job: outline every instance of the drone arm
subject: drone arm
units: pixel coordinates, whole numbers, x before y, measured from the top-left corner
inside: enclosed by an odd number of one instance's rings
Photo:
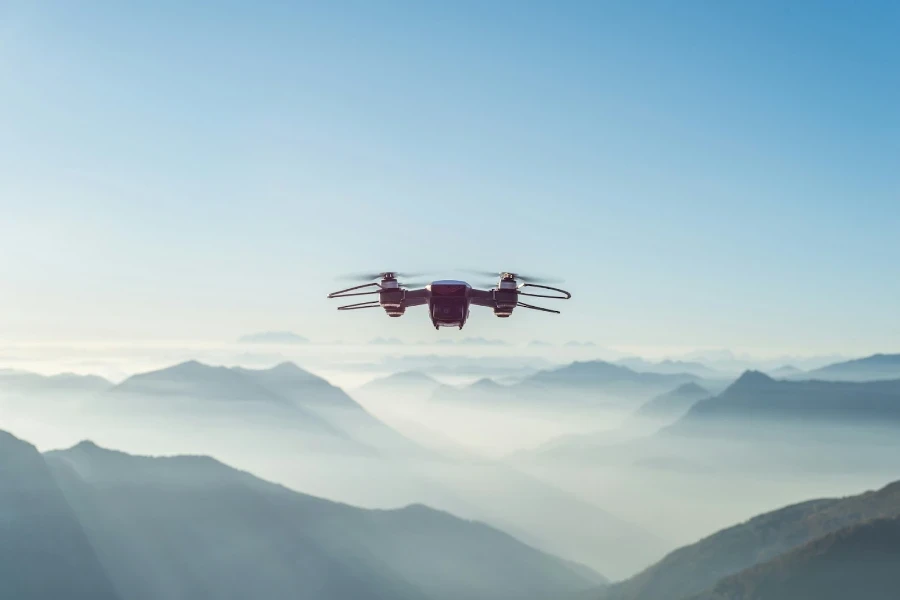
[[[524,283],[518,287],[520,289],[528,287],[537,288],[558,292],[562,295],[534,294],[519,291],[519,295],[523,296],[538,297],[556,299],[571,299],[571,293],[562,289],[548,286],[528,283]]]
[[[493,292],[489,290],[481,290],[473,288],[468,291],[468,299],[472,305],[490,307],[495,307],[495,301]]]
[[[556,314],[560,314],[560,311],[532,305],[520,302],[518,302],[517,305],[519,307],[546,312],[548,312]]]
[[[427,304],[430,297],[430,293],[428,289],[423,288],[421,289],[405,290],[403,301],[406,307],[414,306],[418,306]]]
[[[363,295],[378,294],[382,288],[378,283],[370,283],[356,286],[328,294],[328,298],[337,298]],[[365,288],[375,287],[379,289],[365,292],[356,292],[355,290],[365,289]]]
[[[375,308],[380,307],[380,302],[372,300],[374,301],[361,302],[354,304],[346,305],[338,307],[338,310],[355,310],[367,308]]]

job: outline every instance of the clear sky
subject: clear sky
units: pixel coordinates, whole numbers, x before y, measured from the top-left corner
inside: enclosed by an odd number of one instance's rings
[[[590,339],[602,345],[761,348],[816,352],[900,351],[900,4],[893,2],[531,2],[354,2],[0,1],[0,338],[19,341],[164,339],[225,340],[256,330],[289,329],[316,339],[360,340],[389,335],[411,340],[460,334],[432,331],[423,311],[395,321],[377,313],[338,314],[323,296],[340,285],[331,275],[350,271],[390,269],[429,270],[439,279],[455,268],[508,269],[560,275],[574,294],[561,317],[531,313],[506,322],[478,312],[462,334],[550,340]]]

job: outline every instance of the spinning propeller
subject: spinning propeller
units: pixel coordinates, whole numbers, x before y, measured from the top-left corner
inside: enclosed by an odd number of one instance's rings
[[[401,278],[416,278],[424,276],[424,274],[419,274],[394,271],[387,271],[383,272],[375,273],[370,272],[346,274],[338,277],[337,279],[349,281],[362,282],[374,282],[396,281]],[[423,287],[427,284],[419,282],[398,282],[399,287],[406,288],[418,288]]]
[[[521,280],[528,283],[543,284],[563,283],[563,279],[534,276],[508,271],[493,272],[489,271],[473,270],[460,270],[463,272],[487,278],[488,277],[492,278],[497,277],[501,279],[510,279]]]

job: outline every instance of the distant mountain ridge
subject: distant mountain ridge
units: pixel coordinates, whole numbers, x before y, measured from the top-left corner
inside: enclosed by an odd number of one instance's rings
[[[644,404],[635,412],[635,417],[666,420],[671,422],[682,416],[697,402],[710,396],[709,391],[695,382],[688,382],[670,391],[655,397]]]
[[[276,404],[288,404],[287,400],[269,390],[237,370],[222,366],[211,366],[195,360],[190,360],[176,365],[153,371],[133,375],[114,387],[110,392],[118,394],[128,393],[135,394],[168,396],[175,395],[189,395],[205,400],[251,402],[266,402]]]
[[[421,371],[411,370],[397,372],[387,376],[374,379],[369,381],[362,385],[359,389],[364,392],[385,391],[406,391],[411,389],[427,391],[428,393],[441,384],[431,376]]]
[[[306,344],[311,343],[309,339],[298,334],[288,331],[272,331],[268,332],[263,332],[245,335],[239,338],[238,343],[244,343],[267,344]]]
[[[215,404],[231,410],[251,409],[264,414],[280,414],[310,432],[337,439],[349,439],[365,447],[395,450],[400,449],[421,451],[414,444],[374,417],[341,389],[290,362],[284,362],[268,369],[251,369],[236,367],[211,366],[192,360],[168,368],[132,376],[110,390],[111,396],[123,396],[123,400],[139,400],[143,402],[156,398],[177,403],[169,405],[189,410],[212,409]]]
[[[635,371],[642,372],[648,372],[664,374],[690,374],[706,378],[723,376],[720,372],[707,366],[701,362],[676,360],[668,359],[657,362],[651,362],[639,357],[630,357],[617,360],[615,364],[627,367]]]
[[[716,422],[720,428],[726,421],[737,428],[754,429],[753,421],[778,419],[783,425],[793,420],[801,420],[804,424],[827,423],[837,424],[870,422],[885,425],[893,423],[900,425],[900,380],[858,382],[807,380],[777,380],[759,371],[747,371],[722,393],[696,403],[685,416],[667,430],[671,433],[688,432],[692,429]]]
[[[498,383],[493,377],[483,377],[471,385],[439,385],[433,391],[432,398],[439,402],[498,403],[511,407],[539,406],[543,407],[567,405],[584,408],[600,408],[611,405],[636,406],[657,395],[671,390],[684,383],[698,381],[699,377],[689,374],[639,373],[626,367],[603,361],[570,362],[570,364],[538,371],[508,385]]]
[[[876,354],[866,357],[832,364],[810,371],[802,376],[805,378],[839,381],[866,381],[900,379],[900,354]]]
[[[576,361],[568,365],[553,369],[540,371],[530,377],[525,381],[537,384],[549,383],[576,386],[617,382],[630,382],[649,383],[661,385],[671,384],[675,385],[691,381],[696,381],[698,377],[688,373],[666,374],[643,372],[637,372],[627,367],[599,360],[592,361]]]
[[[62,373],[50,375],[44,375],[36,373],[11,369],[0,369],[0,387],[5,391],[32,391],[99,392],[111,388],[114,384],[104,378],[96,375],[85,375],[73,373]]]

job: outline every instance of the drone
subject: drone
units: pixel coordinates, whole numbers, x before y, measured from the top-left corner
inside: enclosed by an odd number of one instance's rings
[[[558,299],[570,299],[572,294],[564,290],[540,284],[552,281],[528,277],[511,272],[472,272],[484,277],[500,276],[497,284],[489,289],[479,289],[464,281],[450,279],[438,280],[425,284],[404,284],[397,279],[417,276],[390,271],[373,274],[352,275],[348,278],[365,281],[378,280],[331,293],[328,298],[343,298],[367,295],[378,295],[378,299],[341,306],[337,310],[346,311],[381,307],[389,317],[402,317],[409,307],[427,305],[431,321],[435,329],[456,327],[462,329],[468,318],[470,305],[492,308],[496,317],[509,318],[516,307],[559,314],[560,311],[532,305],[519,300],[521,296]],[[522,289],[554,292],[554,294],[526,292]]]

